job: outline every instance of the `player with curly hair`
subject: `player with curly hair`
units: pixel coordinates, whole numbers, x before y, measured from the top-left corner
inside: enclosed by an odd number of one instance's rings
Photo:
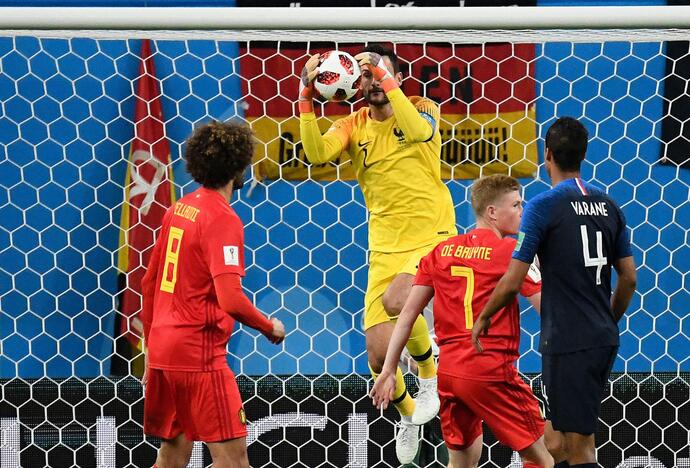
[[[187,170],[202,187],[182,198],[167,211],[142,284],[143,304],[142,318],[146,348],[144,433],[163,439],[156,463],[157,468],[187,466],[195,440],[206,442],[216,467],[249,467],[246,445],[246,419],[238,386],[226,358],[226,347],[236,320],[260,331],[273,343],[280,343],[285,337],[284,325],[277,319],[268,319],[254,307],[242,290],[241,279],[244,274],[243,224],[229,204],[233,191],[243,186],[243,172],[251,161],[254,145],[252,132],[245,124],[213,121],[196,130],[188,140],[186,151]]]

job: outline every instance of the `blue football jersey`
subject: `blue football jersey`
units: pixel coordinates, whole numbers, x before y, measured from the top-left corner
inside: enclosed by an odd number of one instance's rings
[[[604,191],[579,179],[568,179],[530,201],[524,211],[519,235],[513,258],[531,264],[537,254],[542,276],[541,328],[540,351],[548,355],[604,346],[615,346],[619,344],[619,331],[611,309],[611,267],[616,260],[632,255],[629,236],[622,211]]]

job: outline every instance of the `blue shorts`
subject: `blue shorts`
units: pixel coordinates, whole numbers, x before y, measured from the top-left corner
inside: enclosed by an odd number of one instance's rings
[[[617,355],[618,346],[607,346],[560,354],[542,354],[542,390],[545,406],[546,419],[551,421],[553,428],[558,431],[585,434],[592,434],[596,432],[603,395],[607,385],[610,372]]]

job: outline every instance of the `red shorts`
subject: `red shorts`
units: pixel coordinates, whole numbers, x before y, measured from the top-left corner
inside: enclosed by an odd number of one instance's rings
[[[148,380],[145,390],[144,415],[144,430],[145,434],[172,440],[183,432],[188,440],[210,442],[217,442],[247,436],[246,419],[239,390],[233,372],[229,369],[201,372],[174,371],[154,369],[148,369]]]
[[[530,446],[544,434],[544,422],[538,403],[531,390],[517,374],[512,381],[483,381],[466,379],[442,374],[438,374],[438,388],[441,404],[440,410],[442,431],[447,447],[453,450],[464,450],[482,433],[482,419],[501,443],[518,452]]]

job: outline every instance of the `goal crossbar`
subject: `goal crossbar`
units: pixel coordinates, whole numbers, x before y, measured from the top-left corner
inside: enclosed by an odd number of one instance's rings
[[[0,7],[0,29],[60,30],[100,30],[105,29],[122,30],[264,30],[286,29],[303,30],[326,29],[332,30],[365,29],[413,30],[446,29],[450,30],[467,29],[483,30],[492,29],[638,29],[642,28],[665,29],[690,27],[690,6],[674,6],[634,7],[615,6],[609,7],[486,7],[460,8],[428,7],[390,9],[386,8],[170,8],[161,7],[141,8],[105,8],[101,7],[67,8],[28,7],[24,8]]]
[[[690,36],[690,6],[632,7],[487,7],[459,8],[424,7],[406,8],[201,8],[118,8],[84,7],[50,8],[36,7],[16,8],[0,7],[0,36],[30,36],[48,38],[71,38],[185,40],[335,42],[440,42],[460,44],[474,44],[492,42],[537,43],[541,42],[658,41],[687,40]]]

